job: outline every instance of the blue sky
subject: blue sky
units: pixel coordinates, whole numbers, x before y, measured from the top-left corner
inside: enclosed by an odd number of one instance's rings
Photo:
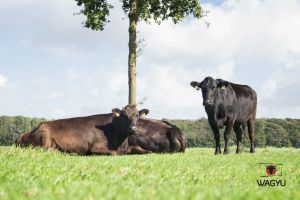
[[[210,3],[216,5],[220,5],[225,2],[223,1],[225,0],[201,0],[198,2],[205,4]]]
[[[300,118],[300,80],[300,0],[277,1],[267,0],[244,0],[212,1],[202,0],[203,7],[210,12],[206,19],[210,24],[209,28],[201,21],[190,19],[175,26],[170,20],[159,25],[139,23],[139,37],[145,40],[142,54],[138,59],[138,100],[147,98],[143,106],[150,109],[150,118],[171,118],[194,119],[206,116],[202,103],[201,93],[194,90],[188,85],[191,80],[201,81],[207,75],[251,86],[258,92],[258,117]],[[115,6],[110,16],[111,21],[102,32],[95,32],[82,27],[83,16],[74,16],[73,13],[79,10],[74,1],[46,0],[12,0],[8,1],[0,1],[0,25],[1,29],[0,46],[0,115],[20,115],[53,118],[60,118],[110,112],[112,108],[127,105],[127,65],[128,21],[125,19],[118,0],[112,1]]]

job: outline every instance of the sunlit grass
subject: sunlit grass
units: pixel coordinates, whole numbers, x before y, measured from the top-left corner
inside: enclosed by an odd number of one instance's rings
[[[13,147],[0,147],[0,199],[223,199],[300,199],[300,150],[287,148],[273,148],[257,149],[256,154],[250,154],[245,150],[241,155],[236,155],[233,147],[229,155],[213,155],[214,150],[203,148],[187,149],[186,153],[170,154],[157,154],[109,157],[105,156],[74,156],[58,152],[46,151],[39,149],[25,149]],[[260,176],[261,172],[259,162],[283,163],[283,177],[273,177],[283,179],[288,182],[285,187],[258,187],[256,181]]]

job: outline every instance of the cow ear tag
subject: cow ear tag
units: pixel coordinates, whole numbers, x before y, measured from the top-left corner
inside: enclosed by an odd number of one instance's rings
[[[116,118],[117,117],[120,117],[120,114],[119,113],[115,113]]]
[[[225,86],[223,85],[221,88],[221,90],[225,90]]]
[[[144,113],[142,113],[140,117],[143,117],[147,114]]]

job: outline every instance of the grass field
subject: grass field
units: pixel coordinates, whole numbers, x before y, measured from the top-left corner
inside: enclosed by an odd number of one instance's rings
[[[41,149],[23,149],[12,147],[0,147],[0,199],[86,199],[198,199],[279,199],[300,199],[300,150],[284,148],[280,149],[274,148],[257,149],[256,153],[252,155],[246,152],[236,156],[232,147],[231,154],[226,156],[222,155],[217,156],[213,155],[214,150],[201,148],[187,149],[186,153],[172,154],[159,154],[109,157],[105,156],[74,156],[57,152],[45,151]],[[261,179],[260,175],[264,172],[259,165],[260,162],[283,163],[283,176],[264,179],[283,179],[287,181],[285,187],[258,187],[256,180]]]

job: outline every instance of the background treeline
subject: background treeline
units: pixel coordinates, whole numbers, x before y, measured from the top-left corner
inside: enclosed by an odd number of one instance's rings
[[[266,119],[262,118],[256,120],[255,138],[255,146],[258,147],[274,146],[275,147],[291,147],[300,148],[300,119]],[[187,137],[189,147],[214,147],[214,139],[213,134],[208,122],[206,118],[202,118],[202,119],[194,121],[195,120],[169,120],[170,122],[175,124],[182,130],[183,130]],[[243,143],[245,146],[249,146],[249,139],[247,126],[244,131],[243,138]],[[231,145],[236,144],[236,137],[234,132],[232,130],[231,141]],[[221,143],[224,143],[223,135],[224,129],[221,132]]]
[[[0,116],[0,146],[5,146],[13,144],[15,140],[18,135],[29,131],[38,126],[38,124],[44,121],[46,121],[46,119],[42,118],[32,118],[20,116]]]
[[[300,148],[300,119],[257,119],[256,123],[255,138],[255,145],[258,147],[272,146],[277,147],[291,147]],[[198,120],[167,120],[169,121],[177,126],[186,134],[188,142],[188,147],[214,147],[214,141],[213,134],[208,123],[207,119],[203,118]],[[47,120],[43,118],[32,118],[20,116],[0,116],[0,145],[11,145],[19,134],[29,131],[36,127],[41,122]],[[247,127],[243,136],[243,142],[245,146],[249,146]],[[231,144],[235,144],[236,139],[234,131],[233,133],[232,131]],[[224,141],[222,138],[221,140],[222,144]],[[223,133],[224,129],[220,132]]]

